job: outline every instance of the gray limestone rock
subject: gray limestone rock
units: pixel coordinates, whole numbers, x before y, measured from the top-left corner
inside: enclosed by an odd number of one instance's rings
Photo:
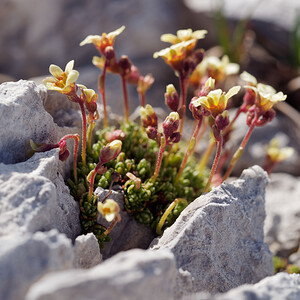
[[[299,201],[300,197],[300,179],[284,173],[275,173],[270,176],[271,180],[266,190],[266,209],[267,215],[265,225],[265,240],[269,245],[272,252],[277,255],[288,258],[288,256],[297,250],[299,246],[300,232],[300,205]]]
[[[275,275],[267,277],[263,279],[259,282],[253,285],[246,284],[239,287],[233,289],[223,294],[212,295],[205,293],[199,293],[182,297],[181,300],[231,300],[235,299],[242,300],[269,300],[273,299],[280,300],[298,300],[300,297],[300,275],[296,274],[279,273]]]
[[[27,161],[15,164],[0,164],[0,235],[7,235],[13,232],[23,233],[27,232],[46,231],[55,228],[59,231],[66,234],[70,238],[74,240],[79,234],[81,230],[79,218],[79,204],[71,197],[62,177],[58,171],[59,162],[57,149],[52,150],[44,153],[37,153]]]
[[[98,241],[94,234],[92,233],[87,233],[89,234],[79,236],[75,239],[74,252],[74,261],[73,266],[76,268],[83,268],[85,269],[93,267],[100,263],[102,260],[102,255],[101,257]]]
[[[100,250],[104,259],[105,259],[121,251],[137,248],[147,249],[149,245],[156,236],[152,229],[147,226],[140,224],[134,219],[130,217],[125,209],[124,204],[124,198],[122,190],[118,189],[117,191],[113,191],[109,198],[115,200],[119,205],[120,209],[121,221],[117,223],[110,233],[111,241],[104,244],[104,248]],[[98,196],[98,202],[104,199],[108,192],[108,190],[104,190],[101,188],[97,188],[95,192]],[[97,221],[101,224],[107,227],[110,224],[102,217]]]
[[[70,268],[73,262],[73,253],[71,241],[62,234],[59,234],[55,229],[46,233],[38,232],[32,235],[28,234],[17,234],[0,237],[0,299],[11,300],[22,300],[27,290],[32,283],[37,280],[43,275],[48,272],[56,270],[62,270]]]
[[[0,131],[0,162],[8,164],[16,163],[28,159],[30,150],[30,138],[36,143],[57,143],[64,135],[75,132],[70,128],[63,128],[59,127],[55,124],[51,115],[46,112],[43,106],[43,102],[41,96],[44,97],[44,93],[40,89],[36,87],[35,83],[30,81],[21,80],[17,82],[8,82],[0,85],[0,125],[3,130]],[[72,154],[72,145],[70,142],[70,149]],[[73,160],[70,157],[68,161]]]
[[[173,225],[165,231],[161,238],[152,244],[152,249],[170,249],[175,256],[178,271],[177,282],[175,293],[176,297],[201,291],[207,291],[211,293],[224,292],[245,283],[255,283],[265,277],[274,274],[272,256],[264,240],[263,227],[265,216],[264,204],[265,188],[268,180],[266,174],[258,165],[244,171],[240,178],[229,184],[225,182],[219,187],[213,189],[210,193],[203,195],[190,204],[181,214]]]
[[[175,283],[175,279],[176,269],[174,257],[171,252],[167,250],[153,251],[145,251],[136,249],[120,253],[112,258],[95,267],[88,270],[73,270],[53,273],[46,276],[34,284],[30,289],[25,298],[27,300],[48,300],[52,299],[77,300],[87,299],[94,300],[98,299],[113,300],[117,299],[128,300],[145,300],[160,299],[169,300],[173,299],[172,293]]]

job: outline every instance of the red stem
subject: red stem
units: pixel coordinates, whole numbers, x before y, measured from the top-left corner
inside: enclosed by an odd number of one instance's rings
[[[82,162],[85,167],[86,164],[86,132],[87,128],[86,114],[83,102],[82,101],[78,101],[79,104],[81,109],[82,117]]]
[[[146,105],[146,98],[145,93],[139,93],[140,101],[142,107],[145,107]]]
[[[181,101],[179,109],[186,105],[186,85],[184,76],[181,73],[179,76],[180,85],[181,95]],[[183,127],[185,117],[185,113],[186,109],[185,107],[182,112],[182,117],[180,121],[179,132],[182,133]]]
[[[260,115],[256,115],[251,124],[243,140],[240,145],[240,146],[233,156],[231,160],[230,164],[222,180],[222,182],[226,180],[230,175],[234,166],[242,154],[247,143],[256,125],[257,120],[259,119]]]
[[[106,93],[105,89],[106,75],[107,64],[107,60],[106,60],[102,71],[102,75],[103,85],[101,89],[100,87],[100,83],[98,84],[98,88],[102,96],[103,105],[104,123],[104,128],[107,128],[108,126],[107,110],[106,103]]]
[[[128,98],[128,94],[127,89],[125,76],[123,76],[121,75],[122,80],[122,84],[124,100],[124,107],[125,119],[128,124],[129,121],[129,109]]]
[[[196,139],[200,129],[202,122],[203,118],[202,116],[200,120],[198,120],[198,121],[190,141],[189,145],[184,157],[177,175],[175,180],[175,184],[178,182],[186,165],[189,156],[190,156],[194,149],[196,144]],[[191,144],[195,143],[194,144],[194,145]]]
[[[80,138],[78,134],[73,134],[75,135],[67,135],[62,138],[62,140],[66,140],[71,138],[74,139],[74,150],[73,167],[73,171],[75,183],[77,184],[78,179],[77,178],[77,158],[78,150],[79,140]]]
[[[155,181],[158,176],[160,169],[163,156],[164,150],[165,152],[166,145],[162,145],[162,143],[160,146],[159,153],[156,164],[156,166],[153,178],[154,180]]]
[[[208,192],[213,177],[215,173],[220,159],[222,148],[222,136],[217,142],[217,150],[212,167],[208,181],[205,188],[204,193]]]

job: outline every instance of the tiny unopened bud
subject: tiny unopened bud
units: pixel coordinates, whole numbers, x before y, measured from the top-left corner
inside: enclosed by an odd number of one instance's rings
[[[212,131],[214,136],[216,140],[216,141],[220,141],[222,137],[221,132],[216,125],[214,125],[210,128],[212,128]]]
[[[105,139],[109,142],[111,142],[115,140],[119,140],[123,141],[126,137],[126,133],[124,132],[120,129],[117,129],[112,132],[106,132],[105,135]]]
[[[227,110],[226,109],[223,113],[218,115],[215,120],[215,123],[217,127],[221,132],[223,130],[228,126],[229,122],[229,115]]]
[[[193,59],[194,59],[196,65],[197,65],[203,60],[204,56],[204,51],[203,49],[199,49],[195,51],[193,55]]]
[[[156,139],[158,132],[157,128],[151,127],[153,126],[149,126],[146,128],[146,132],[149,139],[154,139],[152,140]]]
[[[158,121],[157,116],[152,106],[148,104],[144,107],[141,107],[140,110],[140,115],[143,127],[146,128],[149,126],[156,128],[157,128],[158,124]]]
[[[164,134],[167,139],[171,137],[174,132],[177,131],[177,130],[179,126],[179,114],[176,112],[171,112],[167,117],[163,123],[162,126],[163,126],[163,130]]]
[[[131,67],[130,71],[127,76],[126,78],[127,82],[134,85],[138,85],[140,76],[141,76],[137,67],[133,65],[131,65]]]
[[[181,134],[178,132],[174,132],[171,136],[169,142],[170,143],[178,143],[181,139]]]
[[[122,142],[119,140],[115,140],[103,147],[100,153],[99,163],[102,164],[104,164],[114,159],[118,156],[121,151],[122,146]]]
[[[165,99],[165,103],[171,110],[175,112],[178,110],[179,104],[179,96],[173,84],[169,84],[166,88]]]
[[[200,120],[203,116],[203,107],[201,106],[195,107],[193,101],[195,99],[197,99],[197,97],[194,97],[191,101],[189,105],[189,108],[192,113],[194,119],[196,120]]]
[[[132,64],[129,59],[128,56],[123,55],[123,57],[122,55],[119,61],[120,73],[123,77],[124,76],[130,73],[131,69],[131,66]]]
[[[59,152],[59,158],[61,161],[65,161],[69,156],[70,153],[68,149],[67,148],[67,144],[65,140],[62,140],[58,143],[60,151]]]
[[[133,181],[136,188],[139,189],[140,189],[141,183],[141,179],[137,177],[133,174],[131,172],[127,172],[126,175],[128,177]]]
[[[111,60],[114,56],[115,58],[115,52],[113,47],[111,46],[107,46],[104,51],[104,55],[107,60]]]
[[[261,127],[262,127],[273,120],[276,114],[275,110],[271,109],[267,111],[259,118],[260,119],[256,122],[256,126]]]

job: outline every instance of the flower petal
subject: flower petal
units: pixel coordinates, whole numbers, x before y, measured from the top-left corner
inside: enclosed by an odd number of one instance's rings
[[[198,107],[202,105],[202,104],[207,102],[207,97],[201,96],[203,97],[200,97],[196,99],[195,98],[192,102],[194,106],[194,107]]]
[[[66,86],[68,86],[75,82],[76,82],[77,78],[78,80],[79,72],[75,70],[72,70],[68,75],[66,82]]]
[[[227,100],[238,93],[239,92],[241,87],[239,86],[235,86],[233,87],[227,92],[225,96]]]
[[[272,96],[271,100],[272,102],[285,101],[287,97],[287,95],[285,95],[281,92],[278,92],[278,93]]]
[[[116,36],[121,34],[125,29],[125,26],[124,25],[114,31],[107,34],[108,39],[109,38],[112,37],[112,38],[116,37]]]
[[[94,43],[95,40],[101,40],[102,37],[99,35],[90,35],[86,37],[80,44],[80,46],[82,46],[88,44]]]
[[[255,77],[247,72],[245,70],[240,76],[241,79],[254,86],[256,86],[257,85],[257,81]]]
[[[160,39],[162,40],[160,41],[167,42],[168,42],[172,44],[175,44],[181,41],[176,35],[170,34],[165,34],[161,35]]]
[[[192,37],[198,39],[202,39],[206,37],[204,36],[208,33],[207,30],[197,30],[192,33]]]
[[[63,71],[59,66],[52,64],[51,64],[49,68],[49,71],[51,74],[52,75],[56,78],[58,78],[62,76],[60,75],[64,72]]]
[[[67,75],[73,70],[74,64],[74,60],[72,60],[68,62],[65,68],[65,72]]]

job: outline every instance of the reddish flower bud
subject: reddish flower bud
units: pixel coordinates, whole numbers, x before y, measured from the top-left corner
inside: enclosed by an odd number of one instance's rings
[[[229,116],[228,111],[224,111],[224,112],[216,117],[215,122],[215,123],[217,127],[221,132],[223,130],[228,126],[229,122]]]
[[[123,141],[126,137],[126,133],[119,129],[117,129],[112,132],[106,132],[105,135],[105,139],[109,142],[111,142],[115,140],[119,140]]]
[[[157,128],[151,127],[153,126],[149,126],[146,128],[146,132],[149,139],[153,139],[154,140],[157,136],[158,132]]]
[[[105,48],[104,53],[105,58],[109,61],[113,58],[115,57],[115,52],[112,46],[109,46]]]
[[[168,142],[170,144],[177,143],[179,142],[181,138],[181,134],[178,132],[174,132],[171,136]]]
[[[115,140],[103,147],[100,153],[99,161],[100,165],[104,164],[114,159],[118,156],[121,151],[122,146],[122,142],[119,140]]]
[[[139,81],[140,76],[141,76],[137,67],[133,65],[132,65],[129,73],[126,78],[127,82],[134,85],[137,85]]]
[[[69,152],[67,148],[67,144],[65,140],[62,140],[58,143],[60,151],[59,152],[59,158],[61,161],[65,161],[68,157],[70,153]]]
[[[214,125],[210,128],[212,128],[212,131],[214,136],[216,140],[216,141],[220,141],[222,137],[221,132],[216,125]]]
[[[276,113],[273,109],[269,109],[271,110],[266,111],[259,119],[256,123],[256,126],[261,127],[262,127],[273,120],[276,114]]]
[[[179,104],[179,96],[173,84],[169,84],[166,88],[166,92],[164,96],[165,96],[165,102],[166,106],[168,106],[171,110],[176,112],[178,110]]]
[[[173,112],[169,114],[169,115],[165,120],[162,125],[163,127],[163,132],[167,140],[171,137],[174,132],[176,132],[179,126],[179,115],[177,112]]]
[[[151,105],[147,104],[145,107],[141,107],[140,110],[140,115],[143,127],[146,128],[149,126],[156,128],[157,128],[158,124],[158,121],[157,116],[153,109]]]
[[[120,74],[121,76],[125,76],[129,74],[130,73],[132,64],[129,59],[128,56],[122,55],[119,61]]]
[[[204,111],[203,107],[202,106],[194,107],[193,100],[198,98],[196,97],[194,97],[191,101],[189,105],[189,108],[192,113],[193,117],[195,120],[199,120],[203,117]]]

